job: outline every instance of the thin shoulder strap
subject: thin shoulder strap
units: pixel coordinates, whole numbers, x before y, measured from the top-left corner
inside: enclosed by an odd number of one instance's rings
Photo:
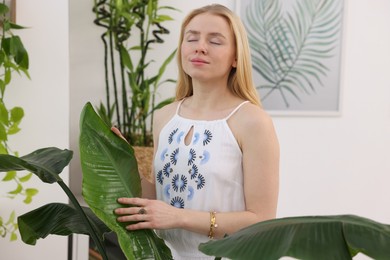
[[[182,100],[180,100],[177,106],[176,111],[176,115],[178,115],[180,107],[181,107],[181,105],[185,99],[184,97]]]
[[[249,100],[245,101],[244,101],[237,106],[225,119],[226,120],[228,120],[232,115],[238,111],[241,107],[242,106],[250,101],[247,101]]]

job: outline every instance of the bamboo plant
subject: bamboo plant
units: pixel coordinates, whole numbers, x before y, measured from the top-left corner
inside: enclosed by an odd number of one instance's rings
[[[157,50],[164,42],[163,37],[169,34],[169,30],[162,24],[173,19],[169,16],[160,13],[164,10],[176,10],[169,6],[158,6],[158,0],[95,0],[93,11],[96,15],[94,22],[97,26],[105,29],[101,36],[104,47],[104,59],[106,99],[100,105],[98,110],[103,119],[109,124],[117,126],[131,145],[142,146],[153,146],[151,137],[153,116],[155,110],[172,101],[171,97],[156,104],[156,96],[160,87],[165,84],[175,82],[175,80],[163,78],[166,68],[174,57],[176,50],[172,51],[159,66],[155,72],[152,68],[155,61],[148,56],[150,50]]]

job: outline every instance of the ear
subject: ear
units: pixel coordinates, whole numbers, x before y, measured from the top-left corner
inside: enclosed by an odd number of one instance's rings
[[[237,59],[235,58],[232,64],[232,67],[235,68],[237,67]]]

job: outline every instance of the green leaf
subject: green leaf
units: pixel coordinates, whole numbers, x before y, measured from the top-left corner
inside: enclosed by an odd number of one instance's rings
[[[19,107],[16,107],[12,108],[10,112],[11,112],[11,120],[16,123],[19,123],[22,119],[24,116],[24,112],[23,108]]]
[[[12,191],[11,191],[7,193],[9,194],[15,195],[21,193],[22,189],[23,191],[23,186],[19,184],[18,184],[16,189]]]
[[[33,174],[31,173],[29,173],[24,176],[19,178],[19,181],[22,182],[26,182],[31,179],[31,178]]]
[[[69,163],[73,155],[72,151],[66,149],[62,150],[58,148],[54,147],[45,148],[39,149],[27,155],[21,157],[11,156],[13,155],[0,154],[0,172],[13,171],[27,170],[33,173],[39,177],[43,182],[49,183],[53,183],[61,180],[62,179],[58,176]]]
[[[34,188],[27,188],[25,191],[28,196],[35,196],[38,192],[38,190]]]
[[[112,212],[116,209],[123,206],[117,203],[118,197],[133,197],[141,195],[141,187],[137,164],[132,147],[125,141],[121,138],[115,135],[110,129],[99,117],[93,109],[92,104],[88,103],[83,108],[80,120],[80,137],[79,141],[80,155],[83,177],[82,193],[86,202],[94,213],[112,230],[117,234],[120,246],[122,250],[128,259],[171,259],[170,250],[160,238],[151,230],[141,230],[129,232],[125,228],[125,224],[117,222],[117,216]]]
[[[0,140],[5,141],[8,139],[7,136],[7,134],[5,126],[1,123],[0,124]]]
[[[15,171],[8,171],[6,175],[2,180],[3,182],[10,181],[14,179],[15,179],[15,178],[17,174],[17,172]]]
[[[18,224],[22,240],[26,243],[32,245],[36,244],[37,239],[44,238],[50,234],[53,234],[67,236],[73,234],[73,233],[89,235],[89,231],[84,222],[81,218],[76,209],[67,204],[57,203],[50,203],[20,216],[18,218]],[[93,213],[89,208],[83,207],[83,211],[85,212],[93,226],[95,231],[98,233],[100,239],[103,240],[104,233],[111,232]]]
[[[2,3],[0,3],[0,15],[4,15],[8,13],[9,11],[9,10],[8,6]]]
[[[14,232],[12,232],[10,237],[10,241],[16,241],[17,239],[17,234]]]
[[[4,224],[9,225],[13,223],[14,223],[16,216],[15,211],[12,211],[10,215],[9,220],[8,219],[7,223]]]
[[[29,58],[28,53],[24,47],[24,46],[19,36],[12,36],[12,41],[14,53],[14,59],[17,64],[21,67],[25,69],[28,69],[29,67]]]
[[[279,259],[284,256],[288,256],[300,259],[313,259],[317,260],[340,259],[351,259],[359,252],[376,259],[387,259],[390,254],[390,226],[376,222],[367,218],[351,215],[340,215],[338,216],[309,216],[285,218],[276,219],[257,223],[241,230],[223,239],[210,241],[199,246],[199,249],[206,254],[234,259],[243,259],[247,260],[256,259]]]
[[[3,125],[8,125],[9,123],[9,114],[7,109],[3,101],[4,100],[0,100],[0,119],[1,123],[5,124]]]

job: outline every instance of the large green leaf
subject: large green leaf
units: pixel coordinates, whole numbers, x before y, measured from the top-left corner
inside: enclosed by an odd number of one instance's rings
[[[32,172],[40,178],[44,182],[48,183],[52,183],[57,182],[62,180],[59,175],[63,170],[69,163],[73,156],[73,152],[66,149],[62,150],[58,148],[54,147],[49,147],[40,149],[39,149],[27,155],[20,157],[4,154],[0,154],[0,172],[14,171],[27,170]]]
[[[114,209],[123,206],[117,203],[117,198],[122,197],[132,197],[141,195],[141,187],[137,164],[132,148],[127,142],[115,135],[97,114],[90,103],[87,103],[83,109],[80,120],[80,139],[79,143],[81,163],[83,175],[83,181],[82,190],[84,199],[94,213],[112,230],[117,234],[119,243],[122,250],[128,259],[172,259],[169,248],[165,245],[164,241],[157,237],[153,230],[149,230],[127,231],[124,224],[116,221],[117,216],[113,213]]]
[[[75,208],[67,204],[57,203],[52,203],[43,206],[18,217],[18,224],[22,239],[26,244],[35,245],[37,239],[44,238],[50,234],[66,236],[73,234],[73,233],[90,235],[90,231],[84,221],[80,216]],[[88,217],[94,229],[97,233],[100,239],[103,240],[103,234],[110,231],[106,225],[99,219],[96,216],[89,208],[83,207],[84,212]]]
[[[18,218],[19,224],[19,230],[22,236],[23,241],[27,243],[35,244],[36,240],[40,238],[45,237],[49,234],[62,234],[57,230],[68,230],[68,232],[80,233],[84,234],[86,229],[96,244],[104,259],[108,259],[103,246],[103,239],[98,236],[96,226],[102,226],[95,221],[96,218],[88,217],[69,188],[62,180],[59,175],[69,163],[73,155],[72,151],[66,149],[64,150],[54,147],[49,147],[37,150],[27,155],[20,157],[13,156],[4,154],[0,155],[0,171],[16,171],[27,170],[36,175],[44,182],[51,184],[57,182],[69,198],[76,210],[70,210],[69,206],[56,206],[49,205]],[[69,231],[67,225],[67,218],[72,218],[80,220],[80,225],[74,227]],[[43,216],[46,217],[44,222],[42,222]],[[66,231],[63,235],[69,235]],[[81,227],[81,231],[76,229]]]
[[[390,226],[376,222],[372,220],[352,215],[340,215],[338,216],[315,216],[283,218],[260,222],[237,232],[220,240],[214,240],[200,245],[199,249],[206,254],[234,259],[241,259],[246,260],[257,259],[268,259],[266,260],[278,259],[284,256],[294,257],[299,259],[328,260],[337,260],[350,259],[360,252],[375,259],[388,259],[390,255]]]

